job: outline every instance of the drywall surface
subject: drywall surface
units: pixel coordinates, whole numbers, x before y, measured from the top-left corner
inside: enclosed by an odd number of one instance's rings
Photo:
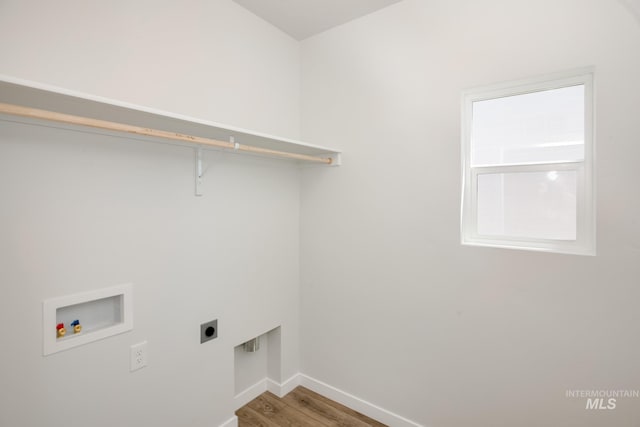
[[[343,149],[343,166],[336,171],[306,170],[301,195],[302,373],[429,427],[504,426],[631,426],[640,422],[640,399],[619,398],[615,410],[586,410],[586,398],[567,398],[566,390],[636,390],[640,388],[640,313],[636,307],[640,296],[640,226],[638,104],[640,97],[640,27],[632,14],[618,2],[594,0],[489,1],[406,0],[357,21],[306,40],[302,45],[302,137],[311,142],[329,139]],[[596,67],[597,257],[575,256],[461,246],[459,229],[461,184],[460,155],[460,102],[463,89],[583,67]]]
[[[0,4],[0,73],[127,102],[295,139],[299,132],[299,46],[297,42],[230,0],[213,1],[195,0],[158,2],[153,0],[96,2],[73,0],[57,3],[40,0],[3,0]]]
[[[28,427],[188,426],[203,427],[219,426],[234,415],[234,346],[281,325],[282,339],[282,375],[285,379],[298,372],[299,169],[285,161],[205,151],[204,197],[194,197],[194,150],[189,148],[48,127],[0,121],[0,322],[7,326],[0,353],[0,425]],[[230,1],[144,2],[21,1],[0,2],[0,73],[169,111],[298,138],[299,45]],[[42,357],[42,303],[43,299],[132,282],[134,298],[134,330],[130,332],[46,357]],[[129,373],[129,346],[148,340],[148,367]],[[218,339],[200,345],[200,323],[218,318]]]

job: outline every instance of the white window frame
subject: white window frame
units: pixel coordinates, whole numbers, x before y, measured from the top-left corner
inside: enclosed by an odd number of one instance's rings
[[[574,71],[514,82],[477,88],[463,92],[462,101],[462,190],[461,217],[461,244],[466,245],[481,246],[586,255],[595,255],[595,194],[594,175],[595,153],[594,128],[594,72],[592,68]],[[494,166],[471,166],[471,151],[472,107],[474,102],[561,88],[584,84],[585,92],[585,108],[584,161],[514,164]],[[537,172],[544,171],[577,171],[576,240],[559,240],[479,235],[477,228],[477,192],[479,175],[490,173]]]

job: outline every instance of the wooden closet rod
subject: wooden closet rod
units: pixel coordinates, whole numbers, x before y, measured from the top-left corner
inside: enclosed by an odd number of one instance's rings
[[[122,132],[185,142],[189,143],[264,155],[326,164],[331,165],[333,159],[269,149],[195,136],[136,126],[66,114],[8,104],[0,103],[0,113],[75,125],[84,126],[112,131]]]

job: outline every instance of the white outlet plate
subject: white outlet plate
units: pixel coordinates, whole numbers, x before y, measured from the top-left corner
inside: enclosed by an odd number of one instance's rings
[[[147,366],[148,357],[147,341],[146,341],[130,346],[130,371],[132,372],[140,369]]]

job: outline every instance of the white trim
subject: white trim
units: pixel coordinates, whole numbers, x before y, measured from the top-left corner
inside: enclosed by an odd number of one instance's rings
[[[497,84],[464,91],[462,98],[461,111],[462,119],[461,146],[462,183],[460,225],[461,241],[463,245],[539,251],[581,255],[595,255],[595,240],[596,236],[595,223],[595,182],[594,175],[595,153],[595,139],[594,128],[595,124],[594,69],[590,67],[524,80]],[[582,84],[585,89],[585,145],[584,160],[577,162],[567,162],[543,164],[527,164],[488,166],[471,166],[471,126],[473,102],[565,87]],[[545,170],[549,168],[574,170],[578,173],[576,233],[576,240],[571,241],[518,238],[502,236],[480,236],[477,231],[477,176],[481,173],[493,173],[522,172],[532,170]]]
[[[267,383],[268,385],[268,379],[264,378],[241,392],[234,396],[234,407],[236,410],[240,408],[248,403],[257,397],[261,394],[268,390]]]
[[[234,416],[219,426],[220,427],[238,427],[238,420],[237,416],[234,415]]]
[[[373,404],[316,379],[300,373],[300,385],[318,393],[326,397],[385,424],[395,427],[423,427],[422,425]]]
[[[238,409],[245,405],[266,391],[273,393],[279,397],[283,397],[298,386],[300,383],[300,374],[295,374],[283,383],[279,383],[267,377],[266,377],[234,396],[234,405],[235,409]]]
[[[279,397],[284,397],[281,393],[281,384],[280,384],[269,378],[266,378],[266,385],[267,391],[268,391],[274,394]]]
[[[283,383],[279,383],[267,377],[267,390],[279,397],[283,397],[294,389],[301,384],[300,374],[295,374],[284,382]]]
[[[503,82],[468,88],[463,91],[463,96],[470,96],[474,101],[479,100],[496,98],[510,94],[522,94],[539,91],[548,90],[574,85],[583,84],[582,76],[594,74],[595,67],[583,67],[570,70],[553,73],[549,73],[541,76],[525,78],[507,82]]]
[[[265,378],[241,392],[234,397],[234,406],[236,410],[240,408],[267,390],[272,393],[282,398],[298,386],[302,386],[374,419],[385,424],[396,427],[424,427],[424,426],[364,400],[321,381],[313,378],[304,374],[299,373],[293,375],[282,383],[279,383],[269,378]],[[232,424],[226,425],[234,419],[230,420],[221,427],[236,427]]]

